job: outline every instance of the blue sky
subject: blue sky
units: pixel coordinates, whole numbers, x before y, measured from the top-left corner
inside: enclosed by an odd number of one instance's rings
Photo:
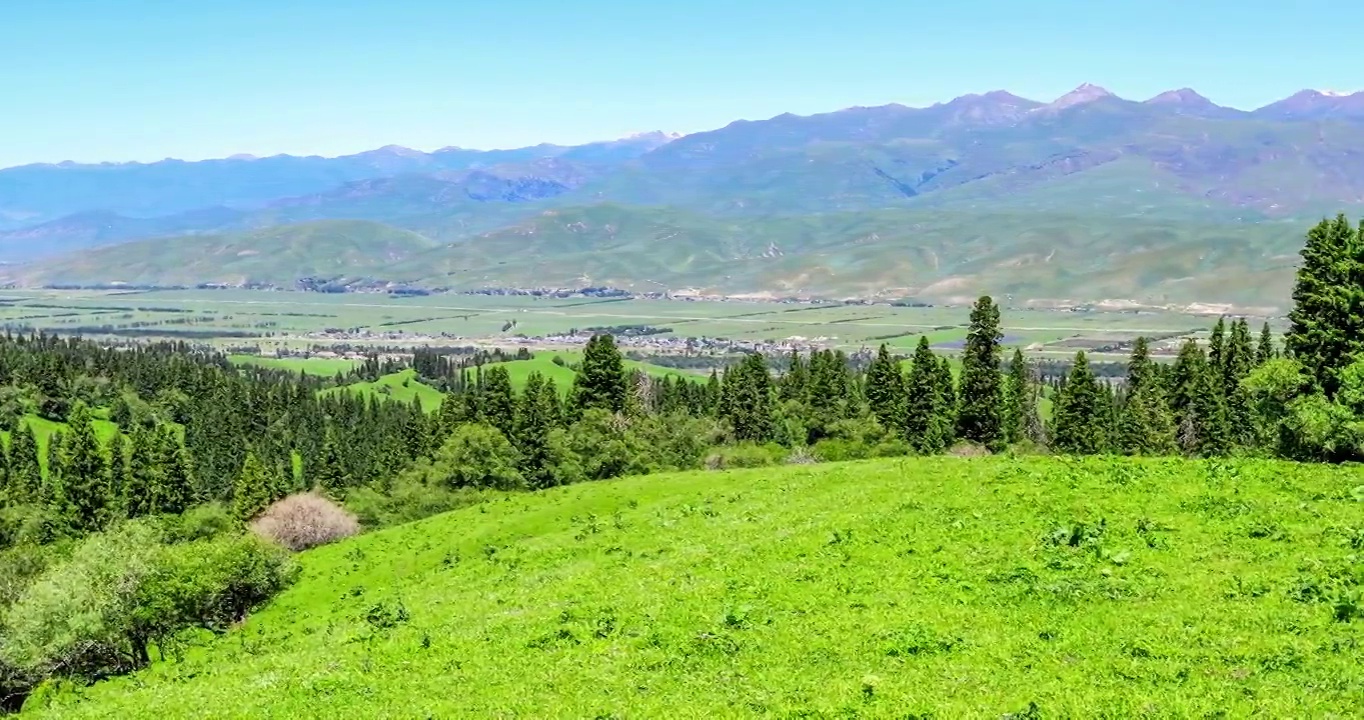
[[[1364,5],[1340,0],[1144,0],[953,0],[928,3],[911,0],[697,0],[655,3],[620,0],[194,0],[0,0],[0,167],[30,162],[195,159],[240,153],[345,154],[392,143],[428,150],[447,145],[487,148],[550,142],[577,143],[654,129],[689,132],[719,127],[731,121],[894,102],[922,106],[963,94],[1001,88],[1048,101],[1085,81],[1136,100],[1179,86],[1192,86],[1221,104],[1252,108],[1305,88],[1353,90],[1364,86]]]

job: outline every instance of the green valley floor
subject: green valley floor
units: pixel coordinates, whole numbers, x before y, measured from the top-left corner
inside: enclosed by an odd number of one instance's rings
[[[516,495],[305,553],[299,582],[229,635],[202,643],[137,675],[32,698],[38,718],[403,718],[510,717],[620,718],[815,717],[1357,717],[1364,713],[1364,470],[1255,461],[1223,462],[982,458],[929,458],[641,477]]]

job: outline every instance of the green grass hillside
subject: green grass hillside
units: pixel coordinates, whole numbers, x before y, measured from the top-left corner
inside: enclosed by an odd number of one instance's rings
[[[298,358],[294,357],[282,358],[253,355],[231,355],[228,360],[239,365],[250,365],[326,377],[332,377],[339,373],[347,373],[356,367],[359,361],[337,358]]]
[[[200,235],[146,240],[78,253],[26,270],[22,282],[30,284],[59,283],[94,283],[171,284],[268,282],[290,287],[301,277],[364,277],[381,268],[432,247],[434,243],[422,235],[375,222],[355,220],[332,220],[271,227],[247,232],[219,235]]]
[[[437,245],[425,235],[367,221],[331,221],[279,226],[246,234],[150,240],[46,261],[13,271],[17,284],[130,282],[161,283],[268,281],[291,287],[302,276],[366,278],[450,288],[612,286],[640,291],[685,290],[764,296],[919,298],[940,301],[970,301],[983,292],[1009,301],[1130,299],[1157,305],[1216,302],[1275,307],[1287,296],[1306,224],[1297,222],[1235,222],[1224,220],[1160,219],[1083,210],[1048,212],[976,207],[973,200],[957,210],[895,209],[753,218],[718,218],[678,209],[601,204],[544,211],[531,218],[451,244]]]
[[[574,365],[582,362],[583,354],[579,351],[544,351],[529,360],[516,360],[497,363],[488,363],[483,366],[484,371],[495,366],[507,369],[513,389],[522,390],[531,373],[538,372],[547,379],[553,380],[560,392],[566,392],[572,388],[577,373],[569,365]],[[705,379],[702,375],[684,372],[661,366],[639,361],[626,359],[624,363],[627,370],[639,370],[654,378],[662,378],[669,377],[694,381],[699,381]],[[554,362],[555,357],[561,358],[567,365],[560,365]],[[474,371],[469,369],[468,374],[472,377]]]
[[[420,397],[423,409],[430,412],[438,410],[444,398],[440,391],[419,381],[414,370],[408,369],[382,376],[377,381],[356,383],[340,388],[332,388],[321,392],[332,393],[346,391],[373,395],[382,399],[406,403],[411,403],[415,397]]]
[[[38,716],[56,718],[201,717],[228,718],[345,717],[999,717],[1010,712],[1035,717],[1343,717],[1364,714],[1360,545],[1364,543],[1364,475],[1360,470],[1263,462],[931,458],[636,478],[513,496],[305,553],[301,581],[229,635],[135,676],[96,684]]]

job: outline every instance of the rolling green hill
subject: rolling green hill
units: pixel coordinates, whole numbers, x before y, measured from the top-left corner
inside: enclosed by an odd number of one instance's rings
[[[1364,712],[1359,661],[1359,470],[1265,462],[933,458],[644,477],[517,495],[307,552],[300,582],[226,636],[138,674],[60,696],[40,717],[71,719],[145,717],[1003,717],[1014,712],[1029,717],[1351,716]]]
[[[244,233],[163,238],[128,243],[67,256],[20,271],[20,281],[30,284],[67,283],[190,284],[209,282],[234,284],[251,283],[274,283],[291,288],[300,277],[364,277],[379,269],[430,248],[436,244],[422,235],[373,222],[333,220],[271,227]]]
[[[578,287],[601,284],[643,291],[694,289],[713,293],[789,296],[916,298],[959,301],[987,293],[1019,300],[1066,299],[1078,300],[1127,299],[1152,303],[1227,302],[1245,305],[1276,305],[1286,297],[1305,227],[1296,223],[1201,223],[1104,216],[897,210],[744,220],[723,220],[672,210],[602,205],[549,211],[514,227],[427,252],[390,269],[396,277],[423,276],[427,284],[453,286]]]
[[[356,383],[322,391],[324,393],[351,392],[375,396],[381,399],[410,404],[416,398],[420,398],[423,409],[428,412],[437,412],[445,396],[438,390],[419,381],[414,370],[409,369],[382,376],[377,381]]]
[[[767,296],[916,298],[940,301],[968,301],[984,292],[1016,302],[1130,300],[1151,304],[1228,303],[1244,306],[1278,306],[1286,297],[1306,226],[1290,221],[1208,223],[1123,216],[986,211],[984,199],[976,210],[888,210],[752,219],[711,217],[681,210],[605,204],[545,211],[526,221],[467,240],[439,245],[417,234],[362,221],[333,221],[280,227],[241,236],[152,240],[33,266],[19,280],[31,284],[59,282],[104,283],[116,281],[169,284],[209,281],[267,281],[290,287],[298,277],[348,278],[454,288],[614,286],[643,292],[665,290]]]

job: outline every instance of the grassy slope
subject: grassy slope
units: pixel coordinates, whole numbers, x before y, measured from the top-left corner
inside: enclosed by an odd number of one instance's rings
[[[900,209],[753,218],[717,218],[677,209],[600,204],[554,210],[468,240],[433,248],[426,236],[370,222],[334,221],[281,226],[247,234],[150,240],[39,263],[17,280],[22,284],[62,281],[176,282],[266,280],[288,285],[303,275],[369,277],[453,288],[609,285],[643,291],[692,288],[728,293],[765,292],[774,295],[917,297],[942,301],[971,300],[983,292],[1015,300],[1120,298],[1172,304],[1193,301],[1274,304],[1287,294],[1304,227],[1302,223],[1233,223],[1214,216],[1206,220],[1112,216],[1086,209],[1052,213],[1007,207],[950,210]],[[1064,207],[1060,200],[1043,207]]]
[[[410,404],[414,397],[420,397],[423,409],[430,412],[438,409],[444,397],[440,391],[418,381],[414,370],[409,369],[383,376],[373,382],[356,383],[344,387],[348,391],[375,395],[381,398]],[[321,392],[326,393],[341,392],[343,388],[332,388]]]
[[[1043,717],[1131,716],[1346,716],[1364,712],[1358,649],[1364,625],[1335,622],[1331,603],[1295,601],[1311,586],[1332,593],[1357,559],[1348,539],[1358,538],[1360,470],[1283,464],[936,458],[638,478],[515,496],[309,552],[301,581],[227,638],[136,676],[99,684],[80,705],[55,708],[45,717],[711,717],[753,715],[998,717],[1036,703]],[[409,619],[385,630],[366,622],[375,608],[403,604]],[[1076,523],[1104,526],[1098,542],[1067,543]]]
[[[338,373],[345,373],[355,368],[357,362],[353,360],[321,358],[284,358],[266,357],[251,355],[234,355],[229,357],[230,361],[236,364],[247,365],[254,365],[274,369],[280,369],[327,377],[333,377]]]
[[[573,364],[582,362],[582,353],[578,351],[543,351],[530,360],[518,360],[499,363],[490,363],[483,366],[485,370],[495,366],[506,367],[513,387],[518,390],[522,389],[531,373],[538,372],[548,379],[552,379],[560,391],[566,391],[572,387],[576,374],[571,368],[555,364],[552,359],[557,356],[562,358],[566,363]],[[671,377],[694,381],[704,379],[699,375],[638,361],[626,359],[624,362],[627,369],[638,369],[655,378]]]
[[[331,220],[272,227],[240,233],[221,235],[202,235],[146,240],[65,256],[24,271],[23,283],[36,284],[56,282],[110,282],[184,284],[203,282],[272,282],[291,287],[299,277],[360,277],[431,247],[434,243],[422,235],[375,222],[354,220]]]

